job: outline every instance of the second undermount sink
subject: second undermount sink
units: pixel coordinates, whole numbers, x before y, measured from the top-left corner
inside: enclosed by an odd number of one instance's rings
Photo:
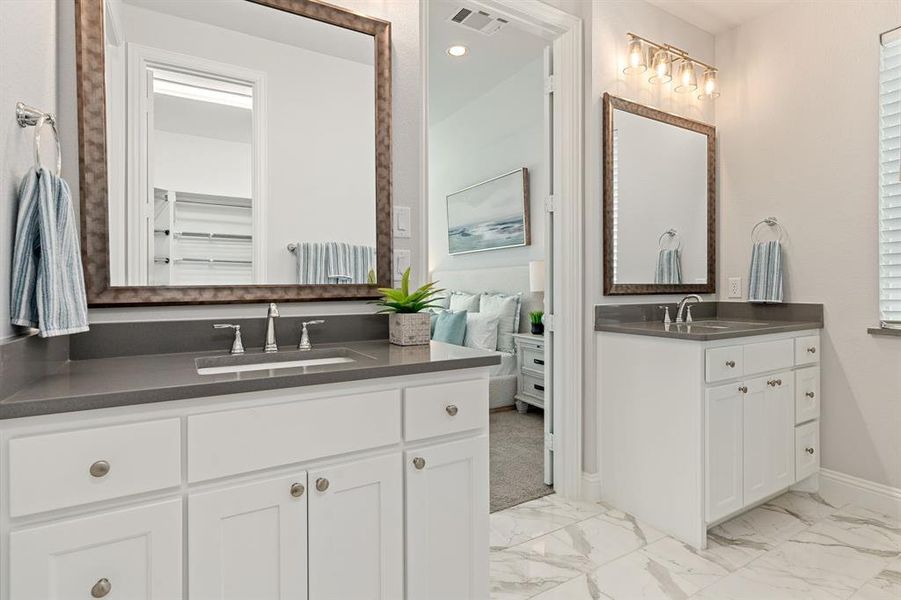
[[[260,353],[206,357],[201,357],[194,360],[198,374],[205,375],[229,373],[234,373],[320,366],[355,362],[364,360],[368,357],[346,348],[328,348],[305,351],[290,351],[275,353]]]
[[[760,327],[765,327],[771,324],[766,322],[756,321],[730,321],[724,320],[713,319],[709,320],[696,320],[688,324],[683,324],[693,327],[701,327],[718,330],[735,329],[750,329]]]

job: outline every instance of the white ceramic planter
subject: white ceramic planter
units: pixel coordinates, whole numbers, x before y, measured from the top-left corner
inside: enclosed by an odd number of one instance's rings
[[[421,345],[430,343],[430,313],[394,313],[389,316],[389,338],[391,343],[402,346]]]

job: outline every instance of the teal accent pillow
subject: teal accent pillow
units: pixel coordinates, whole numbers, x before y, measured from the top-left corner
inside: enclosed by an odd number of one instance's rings
[[[434,339],[435,330],[438,318],[440,314],[443,310],[440,309],[431,311],[430,320],[430,337]]]
[[[458,345],[462,345],[465,337],[467,318],[467,311],[462,311],[456,312],[446,311],[439,314],[437,320],[432,340]]]

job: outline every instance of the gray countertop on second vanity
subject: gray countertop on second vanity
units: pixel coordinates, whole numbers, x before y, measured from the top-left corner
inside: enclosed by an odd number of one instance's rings
[[[821,329],[823,325],[822,304],[806,304],[790,303],[762,305],[734,302],[704,302],[692,305],[695,321],[690,324],[663,324],[664,306],[669,306],[671,316],[675,317],[675,305],[640,304],[628,305],[597,305],[595,312],[595,331],[700,341],[709,341],[805,330]],[[710,321],[718,321],[716,330],[708,326]]]
[[[221,356],[223,352],[199,352],[132,356],[69,361],[64,363],[55,371],[6,398],[0,399],[0,419],[13,418],[249,392],[490,366],[501,363],[499,354],[436,342],[422,346],[394,346],[385,340],[316,345],[318,349],[346,348],[364,356],[364,360],[339,364],[204,375],[198,374],[194,360],[200,357]]]

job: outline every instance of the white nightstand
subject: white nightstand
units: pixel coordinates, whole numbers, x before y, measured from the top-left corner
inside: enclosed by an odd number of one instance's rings
[[[544,409],[545,357],[545,341],[543,336],[523,333],[513,335],[516,346],[517,364],[517,392],[515,396],[516,406],[520,413],[525,413],[530,405]]]

